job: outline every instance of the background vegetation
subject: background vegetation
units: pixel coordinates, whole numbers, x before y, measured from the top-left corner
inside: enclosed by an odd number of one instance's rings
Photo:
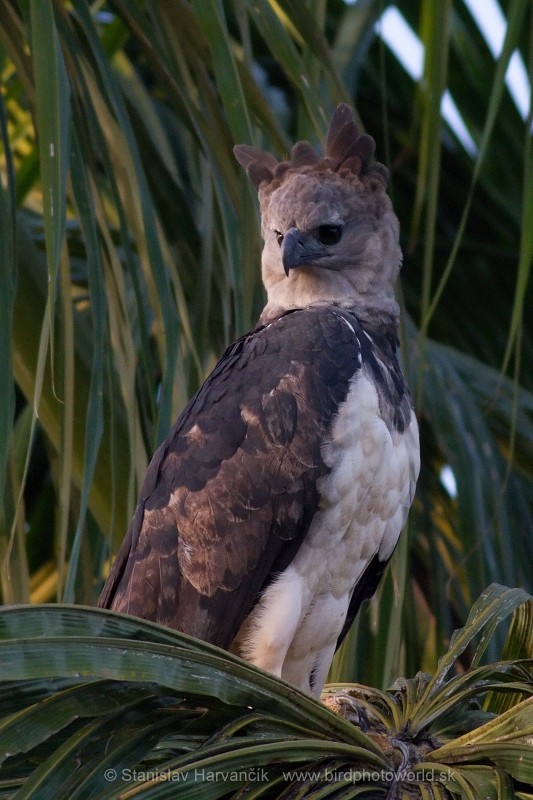
[[[504,81],[511,54],[517,50],[533,78],[533,11],[523,0],[502,2],[507,24],[504,45],[495,59],[463,0],[401,0],[396,4],[426,52],[420,79],[411,78],[379,35],[385,0],[346,4],[340,0],[99,0],[0,0],[0,586],[3,605],[0,620],[0,797],[46,800],[130,797],[174,798],[178,775],[181,797],[376,798],[533,799],[533,602],[525,603],[533,575],[533,332],[530,276],[533,248],[532,110],[519,112]],[[225,653],[163,628],[80,605],[94,606],[113,553],[126,530],[148,460],[174,419],[230,340],[253,325],[261,307],[259,222],[255,194],[231,155],[234,142],[251,142],[282,156],[296,138],[321,142],[329,116],[339,101],[352,102],[362,124],[377,140],[377,157],[391,167],[391,192],[403,231],[402,356],[417,406],[422,436],[422,470],[411,520],[378,595],[362,614],[334,663],[331,679],[369,684],[333,687],[330,700],[346,719]],[[441,99],[449,89],[471,138],[460,139],[441,117]],[[356,781],[330,775],[364,768],[368,777]],[[209,770],[237,770],[242,777],[209,779]],[[507,636],[498,623],[513,616]],[[282,774],[299,766],[306,775]],[[417,768],[404,780],[401,768]]]
[[[173,420],[230,340],[253,325],[263,302],[259,270],[260,244],[256,197],[230,152],[235,142],[252,142],[282,156],[296,138],[321,142],[331,112],[340,100],[353,103],[364,128],[377,139],[377,156],[392,168],[391,192],[403,230],[403,356],[421,423],[423,465],[413,514],[378,598],[365,611],[337,660],[333,677],[385,687],[398,675],[433,670],[454,628],[464,623],[473,600],[493,581],[531,590],[533,514],[533,334],[530,274],[533,249],[533,177],[531,163],[531,113],[523,120],[503,81],[512,52],[518,49],[532,78],[533,18],[530,4],[515,0],[503,3],[508,24],[503,49],[495,61],[462,0],[437,3],[402,0],[398,6],[425,46],[424,76],[414,83],[375,31],[386,2],[345,4],[339,0],[220,2],[216,0],[117,0],[113,2],[0,0],[1,137],[0,280],[0,582],[4,604],[55,601],[95,604],[111,555],[124,535],[147,462]],[[439,105],[445,88],[450,90],[474,143],[466,148],[442,119]],[[448,465],[454,473],[456,492],[444,486],[441,470]],[[487,652],[494,657],[502,645],[494,638]]]

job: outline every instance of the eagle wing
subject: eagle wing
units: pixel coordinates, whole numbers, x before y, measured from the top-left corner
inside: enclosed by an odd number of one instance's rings
[[[101,596],[99,605],[161,623],[227,649],[273,574],[278,574],[290,563],[305,536],[318,505],[317,481],[329,471],[320,452],[340,404],[345,400],[352,377],[360,367],[360,347],[355,317],[336,308],[314,307],[288,312],[273,322],[246,335],[230,346],[155,454],[145,476],[134,517]]]

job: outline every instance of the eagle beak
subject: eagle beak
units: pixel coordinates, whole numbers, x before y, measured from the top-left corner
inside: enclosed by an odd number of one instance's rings
[[[283,267],[287,278],[291,269],[310,263],[309,243],[307,235],[296,228],[290,228],[285,234],[281,246],[281,255]]]

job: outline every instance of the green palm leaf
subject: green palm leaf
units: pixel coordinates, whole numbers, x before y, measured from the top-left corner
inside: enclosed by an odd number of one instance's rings
[[[524,659],[471,668],[449,679],[448,672],[470,642],[518,608],[506,648],[522,647],[532,637],[531,614],[524,628],[524,593],[493,586],[476,603],[464,629],[457,632],[436,676],[397,681],[387,692],[355,685],[328,688],[324,700],[337,714],[304,694],[216,648],[160,626],[107,611],[56,605],[5,609],[0,615],[0,662],[3,678],[0,693],[0,797],[78,798],[173,797],[177,790],[186,797],[227,797],[244,791],[254,797],[311,797],[385,795],[395,786],[418,797],[443,796],[450,789],[459,797],[497,796],[498,786],[533,785],[533,758],[529,742],[533,731],[533,659]],[[504,692],[518,699],[500,715],[481,710],[482,698]]]

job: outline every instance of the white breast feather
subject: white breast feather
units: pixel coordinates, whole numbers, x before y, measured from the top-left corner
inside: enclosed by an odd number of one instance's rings
[[[417,423],[413,413],[409,428],[404,432],[390,431],[380,414],[377,390],[363,369],[353,377],[346,402],[341,405],[333,426],[331,439],[323,446],[323,458],[331,471],[319,483],[320,505],[305,539],[291,564],[268,588],[244,624],[238,637],[239,652],[252,663],[277,675],[308,692],[320,693],[345,619],[352,591],[370,561],[377,553],[382,561],[388,559],[393,551],[410,507],[420,466]],[[313,690],[309,682],[313,669]]]

